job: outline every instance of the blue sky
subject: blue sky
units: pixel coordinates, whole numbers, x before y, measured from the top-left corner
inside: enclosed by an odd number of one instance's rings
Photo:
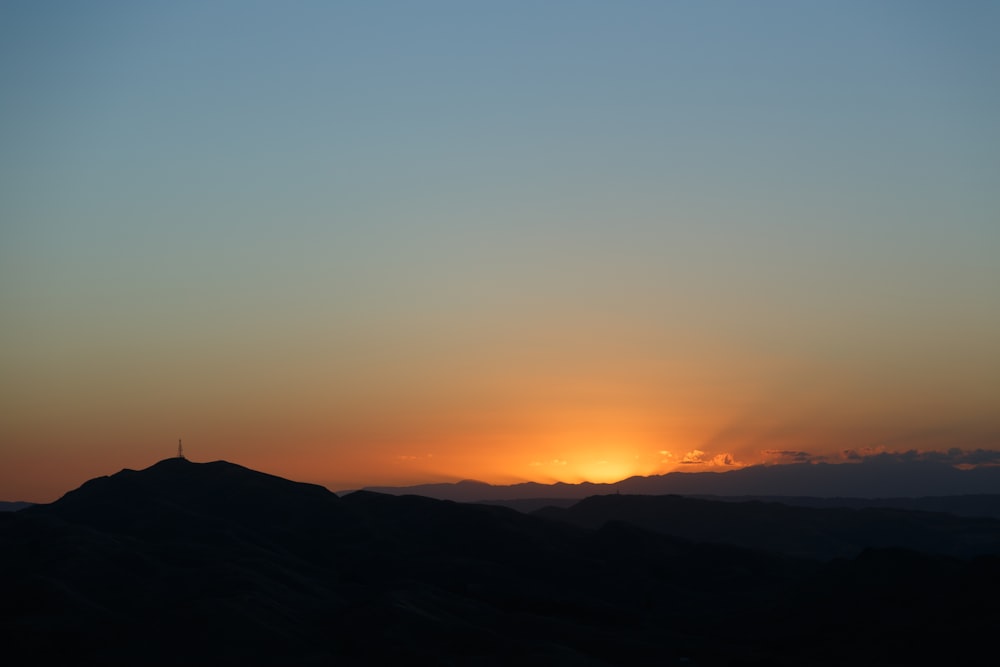
[[[794,447],[822,452],[898,441],[920,447],[994,446],[1000,429],[1000,85],[1000,6],[986,2],[329,2],[6,2],[0,9],[0,298],[5,322],[1,355],[6,412],[0,432],[10,463],[34,470],[55,453],[84,461],[82,449],[103,451],[93,464],[148,459],[151,444],[183,431],[218,458],[264,463],[279,448],[283,463],[330,484],[434,479],[451,476],[537,477],[539,461],[601,460],[704,448],[725,425],[753,413],[754,432],[725,452],[750,463],[766,434],[795,432]],[[327,471],[323,462],[351,451],[347,472]],[[497,446],[511,453],[488,467]]]

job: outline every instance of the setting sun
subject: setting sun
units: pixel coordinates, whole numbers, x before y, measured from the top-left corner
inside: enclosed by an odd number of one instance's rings
[[[0,491],[8,499],[48,500],[90,477],[168,456],[180,436],[193,460],[230,460],[340,489],[476,479],[491,483],[613,481],[635,475],[722,470],[761,464],[840,459],[846,450],[993,451],[1000,429],[999,190],[996,186],[995,39],[971,11],[955,13],[976,29],[948,51],[958,25],[918,11],[808,9],[785,25],[781,9],[705,8],[699,3],[589,3],[584,7],[487,11],[452,2],[436,10],[372,3],[252,4],[235,23],[224,10],[180,0],[121,12],[14,2],[0,21],[0,76],[8,103],[0,165],[0,296],[5,322],[0,358]]]
[[[581,480],[585,480],[597,483],[609,483],[619,481],[637,474],[635,467],[626,462],[602,459],[594,462],[585,462],[575,467]]]

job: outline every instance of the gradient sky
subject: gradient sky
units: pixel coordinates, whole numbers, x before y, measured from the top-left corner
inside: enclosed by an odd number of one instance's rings
[[[515,2],[30,2],[0,3],[0,499],[48,502],[90,478],[172,456],[180,437],[192,461],[223,459],[335,489],[473,478],[489,482],[612,480],[625,476],[779,461],[792,456],[839,461],[846,452],[1000,449],[1000,7],[992,2]]]

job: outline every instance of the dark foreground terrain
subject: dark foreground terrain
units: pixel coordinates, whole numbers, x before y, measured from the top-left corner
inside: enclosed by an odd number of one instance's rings
[[[360,492],[339,497],[319,486],[296,483],[224,462],[200,464],[172,458],[145,469],[92,480],[54,503],[0,514],[0,634],[6,656],[19,656],[17,664],[114,665],[907,665],[992,665],[996,630],[1000,624],[1000,521],[940,513],[837,511],[763,503],[727,503],[659,496],[592,498],[576,507],[527,515],[502,507]]]

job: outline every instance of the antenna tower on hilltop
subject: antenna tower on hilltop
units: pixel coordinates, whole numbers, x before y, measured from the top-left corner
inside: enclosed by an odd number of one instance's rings
[[[182,444],[182,440],[180,438],[178,441],[178,449],[177,458],[179,459],[183,459],[185,458],[183,454]]]

